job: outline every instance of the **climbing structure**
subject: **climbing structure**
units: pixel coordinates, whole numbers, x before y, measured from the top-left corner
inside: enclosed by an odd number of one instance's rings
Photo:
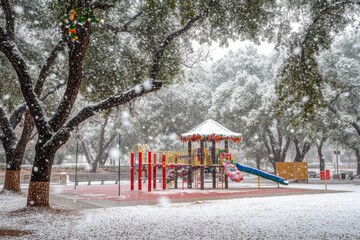
[[[236,162],[236,154],[229,154],[229,141],[235,143],[241,142],[243,136],[239,133],[233,132],[213,120],[209,119],[190,131],[181,135],[181,140],[188,143],[188,152],[179,152],[159,151],[152,153],[147,145],[135,145],[131,154],[131,190],[134,190],[135,172],[139,173],[138,180],[138,189],[142,190],[142,177],[143,171],[148,181],[148,189],[150,192],[152,187],[156,190],[156,184],[157,168],[162,168],[162,189],[166,189],[168,183],[174,182],[174,187],[178,189],[178,180],[179,178],[186,182],[188,188],[192,188],[194,184],[204,190],[205,173],[212,174],[212,187],[217,189],[217,179],[221,178],[221,182],[228,188],[228,179],[238,183],[244,179],[241,171],[247,172],[276,182],[287,186],[288,182],[284,179],[279,177],[259,170],[244,166]],[[217,146],[223,144],[223,149]]]

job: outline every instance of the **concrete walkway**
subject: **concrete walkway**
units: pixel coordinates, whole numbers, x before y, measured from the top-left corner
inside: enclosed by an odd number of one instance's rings
[[[189,189],[179,189],[157,190],[147,191],[147,184],[144,184],[142,191],[130,191],[129,183],[121,183],[119,196],[119,186],[114,184],[108,185],[78,185],[75,191],[74,186],[66,186],[52,185],[50,200],[51,205],[69,209],[78,210],[102,208],[122,207],[138,205],[155,205],[160,203],[165,200],[170,203],[206,201],[213,200],[238,198],[261,197],[310,194],[335,193],[340,191],[336,191],[321,189],[321,190],[301,188],[296,188],[296,183],[291,187],[292,183],[288,186],[279,186],[275,185],[270,182],[263,182],[260,189],[257,188],[257,183],[231,183],[229,190],[218,188],[220,189],[212,189],[209,183],[204,191],[197,188]]]

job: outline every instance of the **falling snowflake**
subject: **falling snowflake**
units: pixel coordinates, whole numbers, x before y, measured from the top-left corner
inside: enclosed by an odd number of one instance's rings
[[[295,47],[293,50],[293,54],[298,55],[300,55],[302,52],[302,48],[298,46],[299,47]]]
[[[24,8],[21,6],[15,6],[14,9],[15,13],[19,14],[23,14],[24,12]]]

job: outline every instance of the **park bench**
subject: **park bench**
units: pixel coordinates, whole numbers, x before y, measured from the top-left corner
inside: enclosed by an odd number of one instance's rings
[[[67,181],[67,173],[63,172],[61,173],[55,173],[51,174],[50,182],[51,184],[55,184],[66,185]],[[20,183],[23,184],[27,184],[29,183],[31,178],[31,174],[29,173],[21,173],[20,178]],[[4,184],[5,178],[5,174],[0,174],[0,184]]]
[[[360,177],[360,175],[357,175],[353,174],[352,170],[351,172],[348,172],[348,177],[346,177],[350,180],[353,180],[355,177],[355,179],[359,179]]]
[[[91,186],[91,182],[101,182],[101,185],[103,185],[105,181],[113,181],[116,185],[118,182],[118,174],[112,173],[78,173],[75,180],[75,174],[69,174],[69,180],[72,182],[87,182],[89,186],[90,184]]]
[[[316,171],[308,171],[308,177],[311,178],[316,178],[317,176],[317,175]]]

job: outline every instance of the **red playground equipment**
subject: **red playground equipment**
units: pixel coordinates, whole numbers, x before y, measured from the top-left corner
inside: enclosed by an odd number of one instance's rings
[[[160,151],[153,154],[148,145],[135,145],[132,150],[131,157],[131,171],[130,176],[131,184],[131,190],[134,190],[135,180],[135,172],[138,172],[138,190],[142,190],[143,172],[148,184],[148,191],[156,188],[156,177],[157,175],[156,168],[162,168],[161,182],[163,191],[167,188],[167,183],[174,183],[174,189],[178,188],[178,178],[183,179],[183,185],[186,181],[188,188],[192,188],[195,181],[195,186],[199,185],[202,190],[205,188],[205,174],[212,174],[212,188],[217,188],[217,181],[221,181],[222,188],[228,189],[228,178],[235,182],[239,182],[243,180],[243,176],[241,172],[246,172],[285,185],[289,184],[286,180],[280,177],[251,167],[245,166],[236,161],[236,155],[229,153],[229,141],[234,143],[241,142],[243,136],[239,133],[234,133],[213,120],[209,119],[198,126],[189,132],[181,135],[181,141],[188,143],[188,152],[178,152]],[[224,148],[220,149],[216,145],[221,142],[224,142]],[[157,158],[161,156],[161,162],[157,162]],[[193,144],[198,146],[193,149]],[[169,173],[167,176],[167,169]]]

